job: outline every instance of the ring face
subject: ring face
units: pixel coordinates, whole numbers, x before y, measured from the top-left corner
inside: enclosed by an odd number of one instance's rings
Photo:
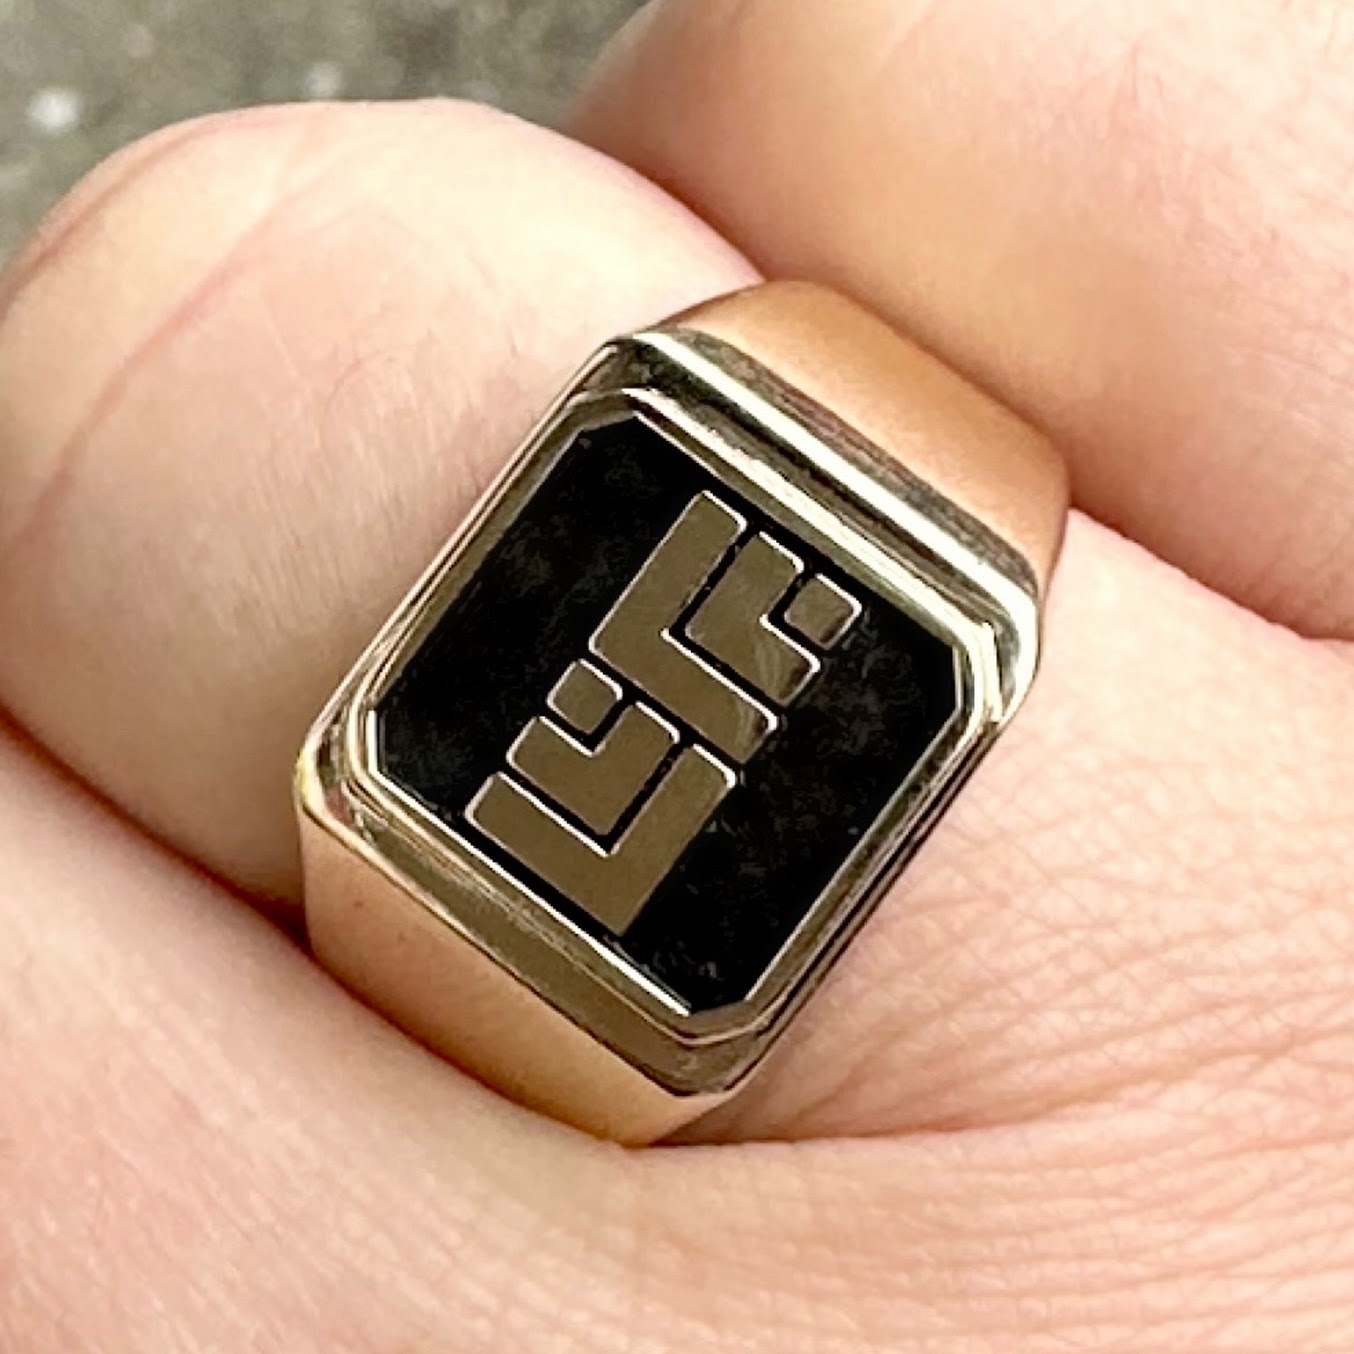
[[[652,426],[634,415],[575,435],[505,526],[495,545],[408,658],[374,710],[375,771],[431,815],[493,881],[529,902],[543,924],[578,931],[607,954],[619,979],[663,994],[675,1012],[706,1014],[747,1002],[940,734],[959,713],[958,663],[951,643],[856,579],[731,489]]]
[[[1000,538],[742,353],[678,326],[629,337],[605,348],[554,408],[518,460],[381,633],[322,716],[303,751],[298,784],[308,834],[339,846],[453,942],[469,948],[667,1097],[710,1097],[732,1090],[763,1058],[1018,704],[1035,671],[1039,590]],[[307,921],[324,961],[398,1019],[410,1010],[391,962],[379,978],[328,911],[334,888],[312,896],[308,847]],[[527,1089],[475,1054],[477,1070],[530,1100]]]

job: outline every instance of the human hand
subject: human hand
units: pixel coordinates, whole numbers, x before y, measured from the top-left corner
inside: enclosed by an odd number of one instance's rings
[[[1267,0],[1050,4],[687,0],[666,5],[617,52],[580,114],[580,133],[674,188],[733,243],[603,156],[481,110],[443,105],[254,111],[175,129],[121,155],[76,192],[9,272],[0,309],[0,697],[15,723],[0,742],[0,1086],[0,1349],[17,1354],[183,1350],[804,1351],[1029,1354],[1075,1349],[1236,1354],[1349,1349],[1354,1337],[1354,931],[1346,862],[1354,826],[1354,585],[1350,585],[1354,319],[1350,32],[1338,5]],[[1044,671],[1026,708],[754,1087],[694,1133],[712,1143],[623,1152],[532,1117],[425,1053],[338,990],[283,933],[300,897],[288,779],[296,745],[327,692],[571,369],[601,340],[753,279],[764,270],[825,279],[857,294],[1054,433],[1071,461],[1078,501],[1051,604]]]

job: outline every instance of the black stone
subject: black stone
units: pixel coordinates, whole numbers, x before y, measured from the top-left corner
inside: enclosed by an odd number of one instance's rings
[[[645,425],[630,421],[581,435],[539,487],[515,523],[403,671],[378,712],[378,749],[386,774],[557,908],[697,1011],[716,1008],[744,998],[957,707],[955,672],[950,646],[885,600],[850,584],[864,611],[782,724],[742,772],[740,781],[619,941],[487,841],[464,818],[465,807],[487,778],[504,767],[507,748],[530,718],[543,712],[548,692],[693,496],[707,488],[800,553],[813,567],[846,585],[826,561],[730,491],[682,451]]]

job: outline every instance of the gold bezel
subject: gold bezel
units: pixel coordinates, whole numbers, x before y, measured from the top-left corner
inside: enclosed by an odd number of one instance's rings
[[[548,414],[522,451],[372,644],[314,728],[300,761],[299,790],[303,811],[415,898],[426,911],[513,974],[533,992],[668,1091],[683,1095],[715,1094],[732,1089],[755,1067],[966,777],[1028,688],[1037,658],[1038,608],[1028,582],[1001,542],[929,488],[888,463],[827,412],[798,399],[768,372],[711,340],[673,327],[635,335],[604,348]],[[659,986],[565,918],[381,773],[375,752],[374,717],[382,696],[549,472],[583,430],[631,417],[648,423],[770,518],[953,645],[960,708],[835,875],[747,1000],[692,1015]]]

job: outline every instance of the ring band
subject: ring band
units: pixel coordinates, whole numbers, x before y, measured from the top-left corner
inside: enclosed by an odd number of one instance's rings
[[[608,345],[590,362],[346,679],[304,744],[297,772],[309,940],[318,959],[354,992],[423,1042],[518,1101],[604,1137],[635,1143],[663,1136],[735,1091],[757,1068],[1022,701],[1037,669],[1042,606],[1067,515],[1065,470],[1042,436],[851,302],[810,284],[772,283],[730,296]]]

